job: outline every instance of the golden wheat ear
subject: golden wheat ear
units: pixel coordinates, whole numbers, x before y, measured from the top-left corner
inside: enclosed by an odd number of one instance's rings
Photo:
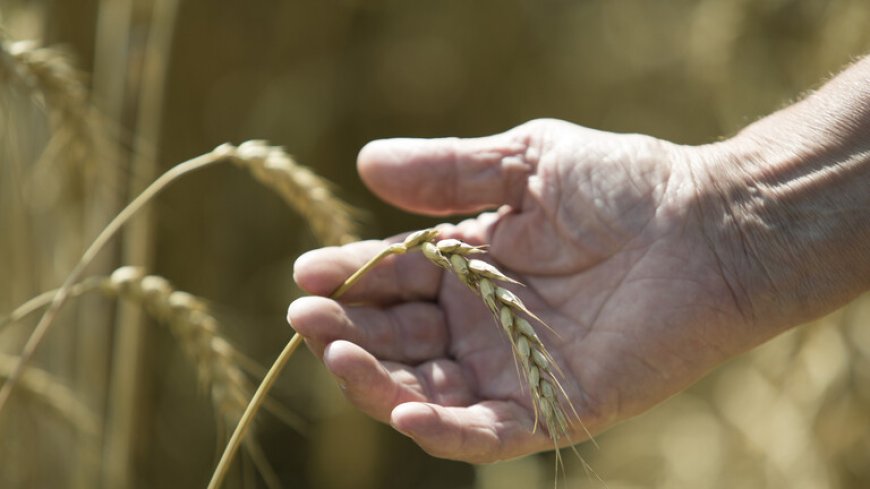
[[[69,297],[76,297],[96,290],[107,296],[127,300],[137,304],[160,323],[166,325],[196,369],[201,386],[209,393],[216,411],[230,427],[237,422],[254,390],[245,372],[255,376],[263,374],[263,368],[238,350],[221,335],[219,322],[210,312],[206,301],[186,292],[175,289],[167,280],[159,276],[146,274],[141,267],[125,266],[115,270],[109,277],[89,277],[69,288]],[[51,290],[38,295],[20,306],[8,316],[0,319],[0,328],[15,323],[49,305],[58,291]],[[299,416],[276,402],[267,399],[266,408],[279,419],[295,430],[304,434],[306,430],[305,423]],[[13,366],[21,360],[17,357],[4,357],[0,377],[9,377],[14,370]],[[28,368],[23,371],[27,376]]]
[[[524,382],[529,389],[535,418],[533,432],[542,420],[555,445],[570,434],[570,421],[563,407],[563,403],[568,405],[574,414],[576,411],[564,391],[557,377],[560,372],[551,355],[531,324],[524,316],[530,317],[546,327],[546,323],[528,309],[518,296],[498,284],[502,283],[522,285],[519,281],[509,277],[492,264],[468,256],[482,252],[481,248],[472,246],[454,239],[436,241],[432,238],[419,244],[407,243],[421,250],[426,257],[435,264],[449,270],[475,293],[479,296],[491,313],[495,321],[505,333],[511,345],[514,356],[521,369]]]
[[[356,217],[351,207],[334,195],[331,184],[300,164],[280,147],[270,146],[264,141],[253,140],[245,142],[238,146],[227,144],[218,147],[215,151],[224,155],[236,165],[247,170],[262,184],[275,190],[288,205],[299,213],[308,223],[312,231],[321,243],[329,245],[343,244],[357,240],[356,225]]]
[[[210,313],[207,303],[194,295],[175,289],[165,278],[146,274],[141,268],[127,266],[118,269],[102,282],[102,289],[104,293],[137,303],[156,319],[167,325],[196,369],[199,381],[210,396],[216,412],[223,418],[227,426],[236,426],[253,393],[253,389],[242,367],[242,362],[249,362],[221,335],[218,320]],[[275,405],[273,411],[282,420],[300,433],[305,433],[305,425],[301,418],[288,410]]]

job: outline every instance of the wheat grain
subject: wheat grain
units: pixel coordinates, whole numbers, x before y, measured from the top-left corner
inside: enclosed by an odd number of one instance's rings
[[[328,182],[318,176],[308,168],[300,165],[280,147],[270,146],[262,141],[247,141],[238,146],[227,144],[218,147],[215,151],[223,154],[235,164],[248,170],[258,181],[276,190],[283,199],[307,221],[316,237],[324,244],[340,244],[356,241],[355,221],[349,206],[334,195]]]
[[[557,377],[561,371],[526,316],[555,333],[544,321],[529,310],[518,296],[497,283],[522,284],[504,274],[493,265],[471,256],[483,253],[485,248],[473,246],[456,239],[436,240],[438,233],[434,228],[413,232],[401,243],[391,245],[386,251],[363,266],[360,270],[370,270],[377,261],[390,254],[400,254],[418,250],[432,263],[451,272],[472,291],[479,296],[509,340],[521,376],[529,390],[534,417],[532,432],[536,431],[542,420],[556,451],[555,466],[557,475],[562,462],[561,454],[558,449],[563,439],[570,439],[573,424],[564,406],[568,407],[572,416],[592,440],[591,433],[587,430]],[[588,473],[603,481],[572,444],[572,450]],[[347,290],[352,284],[350,279],[342,285],[342,290]],[[360,274],[355,274],[351,277],[355,283]],[[554,481],[554,486],[558,485],[558,476]]]

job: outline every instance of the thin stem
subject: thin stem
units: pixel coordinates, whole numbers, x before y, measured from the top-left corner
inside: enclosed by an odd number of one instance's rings
[[[177,165],[160,176],[115,217],[103,230],[85,252],[78,263],[55,294],[50,304],[27,341],[16,365],[13,371],[0,390],[0,413],[2,411],[22,373],[25,366],[30,359],[55,320],[61,308],[69,297],[70,290],[94,258],[126,222],[149,201],[171,183],[183,175],[223,160],[224,155],[218,152],[210,152]]]
[[[369,271],[381,261],[391,255],[405,252],[404,248],[400,248],[394,245],[385,249],[372,258],[343,282],[336,291],[332,294],[331,298],[337,298],[341,296],[357,282]]]
[[[258,387],[245,410],[230,439],[212,476],[208,489],[215,489],[219,488],[227,474],[231,463],[240,445],[243,438],[246,434],[253,419],[266,397],[273,384],[291,356],[302,342],[303,338],[297,332],[292,337],[277,358]]]
[[[269,391],[289,359],[304,339],[300,334],[295,333],[272,365],[249,402],[226,447],[214,471],[207,489],[219,489],[228,472],[231,464],[254,418],[267,396]],[[400,245],[394,245],[385,249],[372,258],[343,282],[330,297],[336,300],[341,296],[364,275],[381,261],[390,255],[404,253],[407,249]]]
[[[126,93],[132,79],[131,60],[138,57],[129,54],[135,0],[99,0],[97,11],[94,48],[94,59],[91,92],[92,102],[115,134],[124,134],[125,109]],[[127,468],[111,461],[105,455],[105,443],[112,435],[112,429],[108,427],[107,404],[110,377],[105,375],[105,367],[111,359],[111,343],[107,341],[93,342],[93,332],[108,335],[113,325],[114,309],[100,310],[86,306],[79,317],[88,319],[87,333],[78,335],[78,351],[88,351],[88,355],[81,355],[76,375],[77,389],[88,397],[95,406],[99,406],[100,417],[104,420],[103,435],[95,444],[94,449],[102,458],[101,463],[94,468],[75,461],[76,473],[70,489],[85,489],[95,487],[110,487],[106,473],[122,473]],[[123,202],[119,193],[109,191],[106,196],[92,198],[92,210],[89,214],[91,227],[97,233],[103,224],[121,209]],[[115,169],[108,178],[113,188],[129,188],[129,173],[117,170],[130,167],[127,155],[116,147],[112,152],[113,165],[102,166]],[[114,258],[108,252],[98,267],[109,270],[114,263]],[[125,487],[118,477],[112,487]],[[92,322],[96,311],[100,314],[99,322]]]
[[[105,442],[103,448],[103,487],[129,487],[134,485],[134,460],[137,443],[136,436],[137,409],[141,406],[142,383],[137,381],[145,370],[147,361],[142,350],[147,334],[144,311],[131,304],[122,302],[118,308],[116,319],[116,332],[112,345],[110,377],[106,405],[107,417]],[[134,145],[130,166],[131,177],[127,183],[130,195],[136,195],[158,172],[157,150],[160,146],[160,129],[164,111],[167,76],[178,11],[178,0],[152,0],[151,19],[144,48],[135,114]],[[150,209],[143,209],[141,217],[127,227],[121,249],[122,263],[142,266],[150,268],[154,259],[154,220]]]
[[[7,316],[0,319],[0,330],[23,319],[37,310],[50,304],[57,293],[59,289],[54,289],[42,293],[30,299],[15,309]],[[105,279],[104,277],[91,277],[83,281],[72,286],[68,292],[69,297],[74,298],[89,292],[99,287]]]

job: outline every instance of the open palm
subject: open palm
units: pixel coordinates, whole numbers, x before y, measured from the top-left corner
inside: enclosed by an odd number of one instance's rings
[[[558,121],[533,121],[501,135],[478,139],[390,140],[372,143],[360,153],[360,174],[373,191],[392,204],[419,213],[446,215],[496,209],[455,225],[441,226],[442,235],[489,246],[491,260],[528,286],[514,290],[553,330],[539,332],[565,375],[560,380],[580,415],[571,442],[603,430],[618,421],[649,408],[698,379],[722,360],[759,342],[741,311],[739,298],[723,277],[721,258],[706,235],[699,211],[704,194],[693,174],[704,174],[699,151],[643,136],[602,133]],[[414,254],[391,258],[374,270],[337,302],[321,297],[302,298],[290,306],[289,319],[340,382],[348,398],[363,411],[398,428],[435,456],[474,462],[491,462],[553,447],[543,430],[532,433],[534,417],[528,393],[519,381],[509,344],[481,301],[451,276]],[[326,295],[385,244],[370,241],[310,252],[297,261],[296,281],[312,294]]]

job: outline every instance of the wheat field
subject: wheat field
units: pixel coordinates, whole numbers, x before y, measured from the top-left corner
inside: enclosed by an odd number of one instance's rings
[[[396,136],[477,136],[499,132],[533,118],[553,117],[608,131],[645,133],[687,145],[715,141],[801,96],[856,57],[870,52],[870,6],[864,0],[683,0],[675,3],[634,0],[436,2],[128,0],[0,0],[0,382],[12,377],[51,294],[12,323],[6,316],[28,300],[59,288],[104,226],[160,174],[199,155],[212,155],[215,164],[179,178],[143,206],[87,266],[0,412],[0,488],[204,488],[247,399],[292,333],[284,319],[287,304],[302,293],[292,283],[292,261],[303,252],[324,245],[430,227],[439,221],[405,214],[373,198],[354,171],[356,152],[371,139]],[[726,364],[682,394],[577,449],[602,480],[589,477],[579,461],[567,456],[558,487],[606,488],[756,488],[859,489],[870,485],[870,297],[865,296],[821,320],[802,326]],[[553,488],[553,452],[484,467],[433,459],[402,436],[354,411],[314,357],[300,349],[285,367],[223,484],[229,488]]]

